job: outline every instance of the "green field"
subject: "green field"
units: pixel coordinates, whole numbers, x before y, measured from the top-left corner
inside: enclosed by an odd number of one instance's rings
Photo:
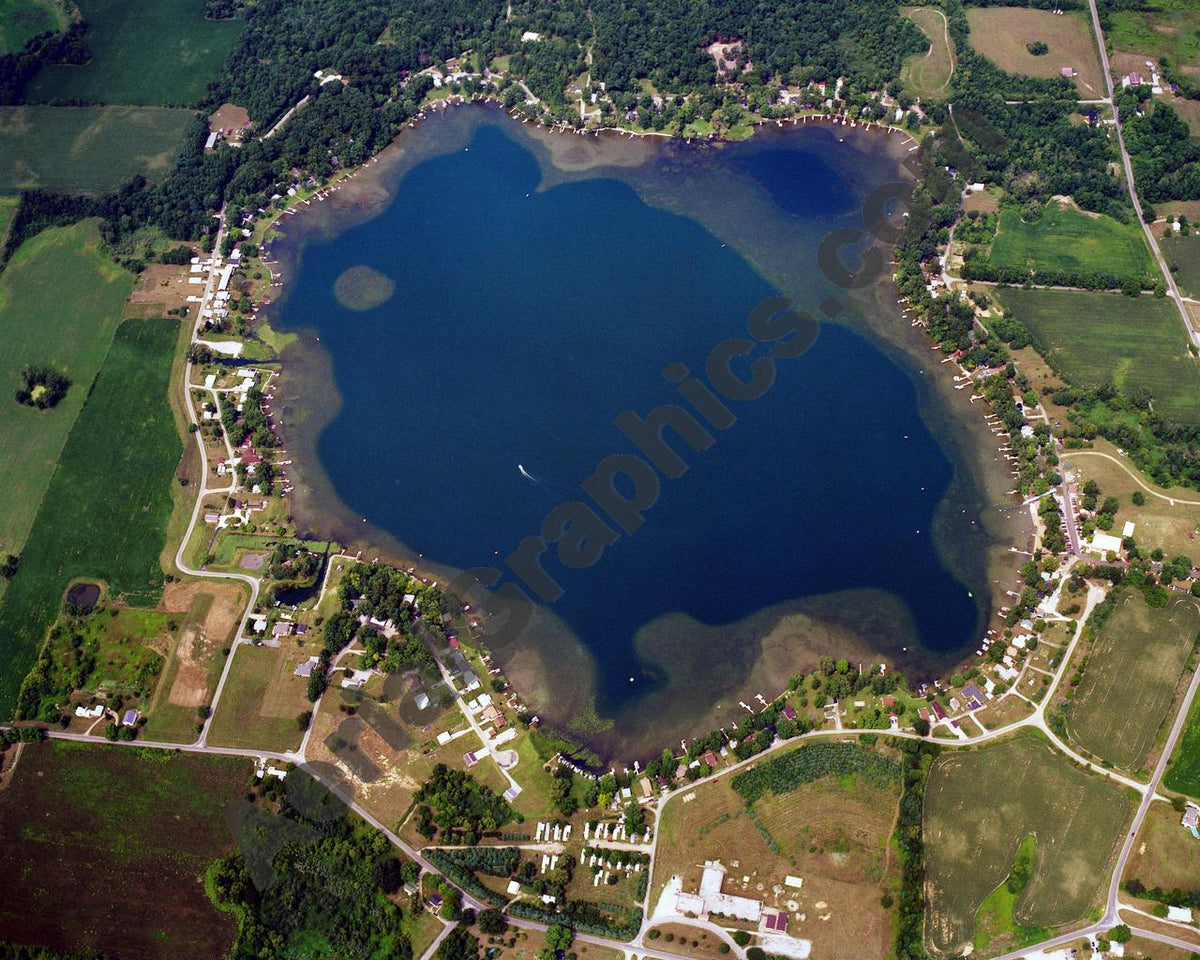
[[[1161,249],[1169,265],[1173,270],[1177,285],[1185,296],[1200,297],[1200,233],[1193,232],[1188,237],[1172,236],[1161,241]]]
[[[0,194],[15,194],[23,189],[35,187],[66,193],[101,194],[111,191],[137,174],[154,180],[167,174],[179,151],[184,132],[192,118],[192,111],[150,107],[75,107],[17,106],[0,108]]]
[[[1069,707],[1068,726],[1071,737],[1092,754],[1126,770],[1137,771],[1144,766],[1173,701],[1175,689],[1200,632],[1200,603],[1193,598],[1173,597],[1165,608],[1150,608],[1139,591],[1126,591],[1119,599],[1118,606],[1099,633],[1089,654],[1089,661]]]
[[[1151,0],[1139,10],[1115,10],[1110,13],[1106,36],[1116,51],[1136,54],[1157,60],[1165,54],[1177,65],[1196,66],[1200,58],[1200,11],[1191,0]]]
[[[89,26],[85,41],[94,58],[84,66],[52,65],[44,68],[25,89],[25,98],[32,102],[80,101],[106,104],[192,106],[202,99],[208,82],[218,74],[242,29],[241,21],[214,21],[204,19],[205,0],[78,0],[79,9]]]
[[[1059,270],[1082,273],[1101,271],[1121,276],[1142,276],[1152,271],[1150,256],[1142,231],[1135,221],[1125,225],[1110,217],[1089,215],[1068,204],[1049,202],[1039,220],[1031,223],[1022,222],[1019,209],[1009,206],[1002,208],[999,232],[992,246],[990,258],[993,264],[1046,271]]]
[[[58,15],[47,0],[0,0],[0,55],[18,52],[29,39],[41,33],[62,28],[63,24]]]
[[[225,814],[227,806],[240,801],[253,770],[249,760],[59,742],[25,746],[8,789],[0,792],[0,876],[4,876],[9,894],[0,899],[0,941],[48,947],[75,955],[141,958],[145,960],[204,960],[225,955],[233,942],[236,923],[209,903],[203,884],[204,871],[212,860],[229,852],[234,846]]]
[[[20,552],[66,440],[111,343],[125,301],[133,286],[132,276],[109,261],[100,251],[97,224],[90,220],[71,227],[48,230],[22,245],[0,277],[0,403],[4,412],[0,419],[0,488],[6,492],[4,509],[0,513],[0,552]],[[66,397],[52,410],[43,411],[17,404],[12,398],[22,367],[29,363],[49,363],[67,373],[73,384]]]
[[[112,598],[154,605],[160,598],[163,574],[159,559],[172,506],[170,483],[182,453],[182,444],[168,400],[170,373],[180,334],[179,323],[168,320],[128,320],[119,327],[91,393],[65,445],[22,555],[22,565],[0,604],[0,716],[8,716],[15,706],[17,690],[40,650],[46,631],[58,613],[64,588],[72,578],[87,577],[106,581]]]
[[[1037,846],[1031,875],[1011,906],[1014,926],[1053,928],[1083,918],[1098,903],[1106,872],[1131,811],[1126,791],[1083,771],[1045,741],[1032,735],[1022,735],[1001,742],[944,754],[933,766],[926,790],[924,820],[929,901],[926,927],[927,941],[937,955],[954,955],[975,942],[977,913],[1011,871],[1020,846],[1031,833]]]
[[[904,63],[901,79],[907,91],[914,95],[931,98],[942,98],[948,94],[954,67],[954,41],[949,37],[946,16],[935,7],[905,7],[902,12],[930,38],[930,49],[925,53],[911,57]]]
[[[1187,340],[1180,320],[1170,300],[1148,297],[1132,298],[1114,294],[1008,288],[996,292],[1004,307],[1029,329],[1035,347],[1071,382],[1090,388],[1110,380],[1126,391],[1141,387],[1150,391],[1156,410],[1185,424],[1200,421],[1200,408],[1195,398],[1200,395],[1200,370],[1187,353]]]
[[[1182,736],[1176,746],[1171,764],[1164,777],[1164,784],[1171,789],[1200,800],[1200,697],[1193,702]]]

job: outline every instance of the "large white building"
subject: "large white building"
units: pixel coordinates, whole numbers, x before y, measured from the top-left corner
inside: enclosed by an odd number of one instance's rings
[[[705,861],[697,894],[679,893],[676,898],[676,910],[680,913],[691,913],[699,917],[713,913],[757,923],[762,913],[762,901],[750,898],[722,893],[726,869],[719,861]]]

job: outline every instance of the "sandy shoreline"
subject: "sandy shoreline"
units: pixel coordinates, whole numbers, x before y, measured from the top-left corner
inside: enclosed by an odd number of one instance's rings
[[[853,626],[837,622],[834,598],[817,598],[782,603],[720,630],[740,636],[738,663],[711,664],[693,655],[698,648],[725,649],[723,644],[691,643],[688,639],[708,629],[676,614],[647,625],[638,635],[637,650],[663,685],[655,694],[637,700],[615,718],[621,733],[600,731],[587,723],[575,731],[581,740],[608,756],[653,753],[676,734],[697,735],[736,716],[738,699],[777,695],[792,670],[810,667],[824,654],[865,662],[908,660],[909,671],[918,667],[915,655],[908,658],[885,621]],[[300,530],[322,538],[335,537],[369,558],[387,558],[444,582],[454,571],[429,562],[390,535],[355,516],[338,498],[321,466],[315,442],[322,428],[336,416],[339,408],[328,358],[313,336],[301,333],[300,342],[283,353],[284,373],[277,398],[283,437],[294,463],[293,514]],[[923,417],[937,436],[947,438],[958,453],[953,462],[968,465],[970,475],[960,485],[979,489],[989,504],[1003,504],[1004,478],[989,469],[981,412],[959,406],[967,399],[953,389],[948,365],[929,370],[940,358],[923,330],[895,329],[883,307],[891,295],[891,313],[897,314],[893,284],[888,277],[872,293],[877,309],[865,309],[874,338],[911,372],[922,356],[929,358],[919,382]],[[327,189],[326,200],[303,206],[303,235],[287,236],[296,212],[281,213],[274,222],[285,234],[270,242],[279,262],[271,264],[274,280],[285,283],[307,236],[333,236],[384,211],[404,173],[429,156],[447,151],[407,135],[407,128],[377,156]],[[533,706],[554,705],[540,711],[566,730],[574,718],[594,716],[596,681],[593,656],[550,611],[544,611],[518,648],[493,651],[514,684]],[[602,167],[637,167],[674,149],[697,149],[678,141],[624,135],[582,136],[524,122],[520,129],[543,148],[544,187]],[[770,130],[821,127],[864,152],[884,147],[887,159],[896,164],[908,157],[912,140],[860,125],[813,121],[770,125]],[[994,613],[1023,556],[1011,553],[1002,541],[1023,543],[1025,536],[997,516],[983,563],[992,591],[990,610]],[[679,699],[671,694],[695,688],[704,674],[739,675],[733,683],[703,683],[707,707],[698,713],[690,696],[687,716],[666,717],[663,704]],[[927,661],[914,679],[931,679],[958,666]],[[318,384],[331,401],[314,411],[304,403],[310,387]],[[937,422],[925,413],[941,402],[957,414]],[[690,669],[667,671],[659,665],[680,662],[683,651],[689,652]],[[705,141],[703,149],[720,150],[725,144]]]

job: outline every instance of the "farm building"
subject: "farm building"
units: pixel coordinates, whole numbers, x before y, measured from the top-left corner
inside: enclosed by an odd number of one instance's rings
[[[762,915],[763,907],[760,900],[722,893],[726,872],[726,868],[718,861],[705,861],[697,894],[679,893],[676,898],[676,910],[681,913],[692,913],[699,917],[709,913],[714,913],[756,923]]]

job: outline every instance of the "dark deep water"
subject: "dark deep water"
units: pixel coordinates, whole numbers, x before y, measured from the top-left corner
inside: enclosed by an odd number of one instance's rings
[[[468,145],[420,162],[403,177],[390,208],[334,237],[313,236],[303,247],[274,324],[319,335],[344,406],[318,438],[319,461],[348,509],[434,561],[453,567],[497,566],[562,501],[584,499],[577,486],[609,454],[638,452],[612,422],[617,413],[681,401],[661,371],[680,361],[702,378],[707,356],[720,341],[746,336],[746,317],[757,303],[777,293],[745,259],[694,220],[645,203],[628,183],[602,174],[538,189],[543,175],[533,151],[499,125],[474,127]],[[928,651],[953,656],[979,636],[986,585],[949,570],[932,534],[936,513],[956,470],[922,419],[910,374],[863,335],[826,321],[814,347],[801,358],[776,360],[776,382],[761,399],[729,405],[738,420],[701,453],[670,437],[689,468],[680,479],[663,479],[661,495],[638,532],[621,538],[589,569],[568,570],[547,552],[544,568],[566,591],[552,607],[596,659],[598,712],[611,715],[666,682],[673,664],[648,665],[635,651],[634,637],[645,624],[679,610],[708,625],[728,625],[773,604],[858,588],[886,593],[902,603],[886,629]],[[862,190],[801,137],[729,149],[707,165],[713,177],[746,180],[795,227],[798,246],[811,252],[830,229],[857,223]],[[334,284],[348,269],[364,265],[386,277],[378,307],[342,306]],[[661,176],[705,177],[705,169],[662,167]]]

